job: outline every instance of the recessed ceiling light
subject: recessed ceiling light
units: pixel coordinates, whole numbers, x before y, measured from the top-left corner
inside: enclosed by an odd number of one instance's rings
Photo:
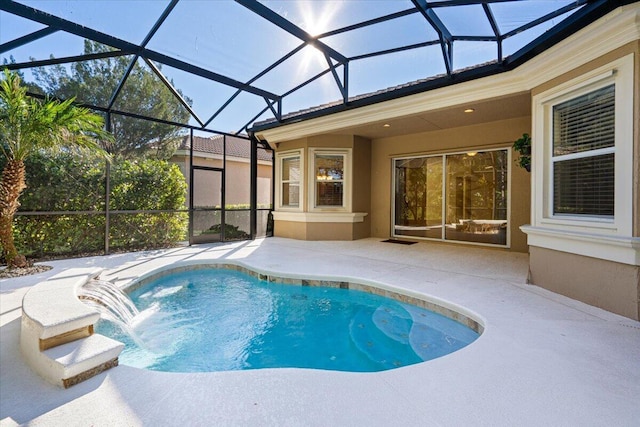
[[[390,127],[390,124],[386,123],[382,126],[386,128]]]
[[[476,110],[472,108],[468,108],[463,111],[466,113],[471,113],[475,111]]]

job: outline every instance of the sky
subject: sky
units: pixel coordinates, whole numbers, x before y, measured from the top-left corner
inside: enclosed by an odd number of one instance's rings
[[[300,40],[231,0],[181,0],[147,46],[151,49],[247,83],[264,69],[300,45]],[[18,0],[18,2],[134,43],[140,43],[168,4],[168,0]],[[324,1],[266,0],[263,4],[311,34],[315,35],[412,7],[410,0],[336,0]],[[349,62],[349,95],[355,96],[446,72],[439,45]],[[436,39],[437,34],[420,14],[416,13],[392,21],[321,39],[326,44],[348,57]],[[291,58],[251,84],[277,94],[283,94],[327,68],[327,60],[316,48],[307,46]],[[163,72],[193,103],[193,108],[201,119],[205,122],[236,90],[164,65]],[[41,59],[82,54],[83,39],[59,32],[2,54],[0,61],[11,56],[18,62]],[[572,1],[542,0],[491,4],[491,8],[503,34]],[[453,35],[492,35],[492,30],[479,4],[452,8],[439,8],[435,11]],[[333,75],[329,74],[284,99],[283,113],[291,112],[342,99]],[[208,127],[219,131],[235,132],[267,105],[265,100],[255,95],[241,94]],[[454,70],[496,59],[496,43],[455,41],[454,46]],[[0,11],[0,44],[37,30],[44,26]],[[510,55],[564,17],[559,18],[508,39],[504,42],[504,55]],[[269,111],[257,120],[272,118]],[[193,118],[189,124],[197,125]]]

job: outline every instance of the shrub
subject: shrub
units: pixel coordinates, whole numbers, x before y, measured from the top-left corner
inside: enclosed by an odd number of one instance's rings
[[[250,238],[250,235],[236,226],[229,224],[225,224],[224,230],[224,234],[225,240],[245,240]],[[203,234],[220,234],[222,230],[221,224],[216,224],[204,231]]]
[[[47,153],[41,152],[27,159],[27,188],[22,196],[20,212],[41,211],[86,211],[91,213],[55,215],[39,215],[17,216],[14,225],[16,245],[22,253],[34,257],[103,251],[104,247],[105,221],[105,162],[94,157],[68,152]],[[187,184],[178,167],[165,161],[155,160],[119,161],[111,165],[110,200],[110,210],[173,210],[184,209]],[[162,212],[158,213],[114,213],[110,215],[110,247],[116,249],[141,249],[168,246],[186,239],[188,216],[186,212]],[[5,160],[0,159],[0,166]]]
[[[124,161],[112,170],[110,210],[167,210],[184,209],[187,184],[178,166],[162,160],[145,160],[143,161]],[[186,212],[161,212],[157,213],[115,214],[111,217],[111,247],[124,249],[158,247],[165,246],[186,239],[188,216]]]

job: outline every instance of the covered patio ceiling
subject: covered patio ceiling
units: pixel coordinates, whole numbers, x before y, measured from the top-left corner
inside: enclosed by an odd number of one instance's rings
[[[296,1],[265,0],[205,1],[170,0],[114,2],[110,1],[83,1],[3,0],[0,4],[0,53],[6,68],[21,71],[29,82],[30,70],[125,56],[130,64],[102,102],[86,103],[84,93],[77,93],[78,101],[96,110],[167,122],[161,117],[146,117],[135,111],[119,109],[119,100],[127,90],[127,79],[136,64],[154,73],[158,85],[169,90],[188,112],[189,122],[175,124],[190,128],[230,134],[240,134],[368,105],[511,70],[617,7],[631,1],[592,0],[552,1],[526,0],[490,0]],[[439,111],[406,119],[397,129],[436,129],[454,126],[458,116]],[[526,114],[529,107],[523,94],[511,98],[514,114]],[[83,54],[82,46],[85,38],[105,46],[100,53]],[[353,131],[372,138],[384,135],[375,126]],[[486,117],[475,116],[477,120],[490,120],[492,103],[488,101]]]

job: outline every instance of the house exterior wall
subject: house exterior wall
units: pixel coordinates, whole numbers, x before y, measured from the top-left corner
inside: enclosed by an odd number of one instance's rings
[[[311,191],[303,191],[300,203],[302,207],[299,212],[291,213],[282,213],[277,210],[274,214],[274,236],[306,240],[352,240],[369,237],[370,233],[370,225],[368,216],[370,209],[370,185],[371,145],[369,140],[358,136],[334,134],[326,134],[297,139],[279,143],[275,152],[285,152],[301,149],[303,157],[308,158],[310,149],[349,149],[351,154],[349,168],[350,172],[346,178],[349,182],[350,190],[346,192],[344,197],[350,197],[349,204],[350,208],[343,212],[313,212],[310,208]],[[302,186],[307,188],[309,179],[313,166],[310,161],[304,161]],[[354,218],[353,213],[359,213]]]
[[[363,137],[355,136],[353,150],[353,210],[356,212],[365,212],[369,214],[363,218],[363,222],[354,223],[352,240],[366,238],[371,236],[371,187],[371,162],[372,146],[371,141]]]
[[[640,287],[640,268],[635,266],[538,247],[530,246],[530,282],[534,284],[555,292],[633,319],[640,320],[638,301],[638,294]]]
[[[225,180],[226,188],[225,201],[226,205],[248,205],[250,201],[250,165],[249,160],[227,156],[227,164]],[[199,206],[219,206],[221,202],[220,190],[221,186],[221,174],[195,173],[195,188],[194,201]],[[258,206],[268,206],[271,202],[272,165],[265,162],[258,162],[258,189],[257,200]],[[191,186],[189,171],[190,167],[188,154],[178,153],[171,158],[170,162],[177,164],[185,177],[188,186]],[[223,163],[221,158],[199,156],[194,153],[194,165],[215,168],[223,168]],[[187,196],[187,207],[189,201]]]
[[[386,238],[392,234],[392,158],[409,155],[437,154],[466,151],[475,151],[494,148],[510,148],[522,134],[530,132],[531,116],[524,117],[450,129],[372,140],[371,208],[371,236]],[[530,174],[511,161],[511,189],[508,202],[511,208],[510,223],[511,249],[520,252],[527,252],[526,236],[518,227],[529,222],[530,214]],[[513,161],[518,156],[513,156]]]
[[[532,89],[532,96],[542,95],[596,72],[609,64],[619,62],[631,56],[633,64],[633,131],[623,142],[632,154],[631,176],[627,176],[624,183],[616,182],[616,186],[623,185],[632,187],[630,191],[632,208],[629,230],[621,235],[616,229],[609,232],[596,231],[593,236],[594,246],[597,241],[626,242],[624,248],[618,245],[608,248],[600,242],[600,248],[588,253],[583,249],[592,243],[575,240],[585,238],[572,236],[571,230],[560,237],[554,235],[554,230],[542,230],[547,236],[540,236],[536,229],[544,226],[541,219],[532,216],[532,228],[523,227],[530,235],[530,279],[531,283],[584,302],[633,319],[640,320],[640,243],[637,239],[640,235],[640,159],[640,139],[639,135],[640,111],[640,41],[636,40],[611,51],[572,70],[556,77]],[[534,143],[540,144],[540,137],[536,139],[534,134]],[[534,147],[534,151],[543,149],[539,145]],[[627,255],[623,257],[618,255],[621,250]],[[541,203],[534,198],[532,204]],[[558,241],[563,246],[558,248]]]

